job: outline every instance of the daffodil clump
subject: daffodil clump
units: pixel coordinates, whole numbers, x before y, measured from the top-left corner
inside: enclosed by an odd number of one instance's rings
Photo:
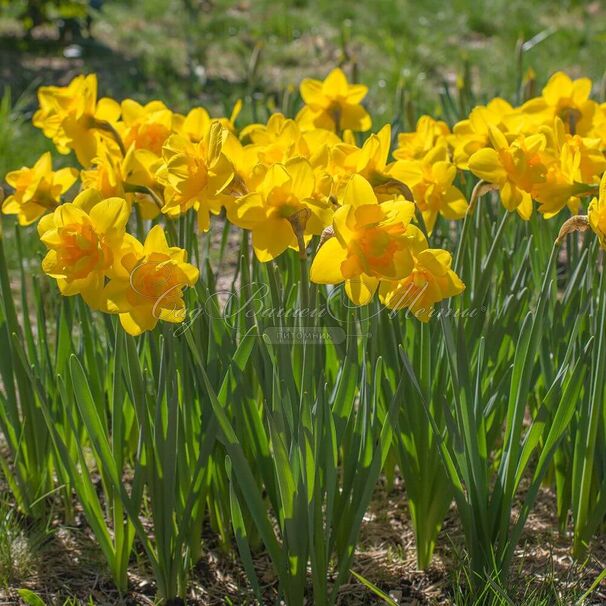
[[[201,106],[181,115],[160,101],[98,99],[96,76],[78,76],[67,87],[41,87],[34,122],[66,158],[43,154],[32,166],[9,172],[0,193],[1,210],[17,224],[14,252],[0,228],[0,417],[2,473],[20,511],[46,523],[57,510],[66,521],[78,510],[96,539],[120,597],[131,598],[133,554],[153,573],[158,603],[196,602],[205,589],[187,581],[202,552],[207,529],[227,548],[236,547],[249,583],[241,597],[260,603],[336,605],[355,565],[356,544],[379,479],[404,485],[420,570],[429,567],[445,516],[455,501],[466,550],[470,598],[485,594],[486,581],[504,591],[527,519],[546,482],[553,491],[561,531],[572,530],[574,557],[584,562],[603,524],[605,431],[606,373],[606,277],[599,248],[606,249],[606,105],[591,100],[591,82],[555,73],[539,96],[515,106],[499,97],[459,115],[470,97],[464,85],[456,105],[445,94],[442,116],[420,115],[409,133],[400,131],[401,120],[373,127],[366,89],[335,68],[324,80],[303,80],[299,98],[284,96],[285,115],[253,107],[247,124],[239,101],[228,116],[213,117]],[[39,239],[35,257],[62,297],[45,300],[38,274],[30,275],[19,225]],[[253,558],[261,549],[270,565],[269,583],[258,577]],[[6,260],[16,254],[20,280],[14,280]]]
[[[183,290],[194,285],[199,272],[187,262],[187,251],[170,246],[162,226],[188,213],[196,213],[199,232],[209,231],[212,216],[223,213],[232,224],[252,233],[252,247],[259,262],[270,262],[290,248],[305,258],[313,251],[309,278],[319,284],[344,284],[346,294],[356,305],[368,304],[377,293],[382,304],[392,309],[408,309],[423,322],[429,319],[436,303],[464,291],[448,251],[431,247],[430,238],[438,222],[463,220],[471,207],[464,191],[471,175],[480,180],[487,190],[498,190],[503,206],[527,221],[535,210],[550,219],[567,207],[573,215],[581,212],[583,199],[596,191],[606,168],[606,107],[590,99],[591,82],[556,73],[539,96],[515,108],[498,97],[449,129],[447,123],[422,115],[414,132],[398,133],[395,149],[389,124],[363,139],[360,134],[372,129],[371,117],[362,103],[368,91],[364,85],[349,83],[341,69],[334,69],[324,81],[305,79],[299,88],[304,105],[294,119],[275,113],[264,123],[235,127],[242,104],[237,104],[231,117],[214,119],[200,106],[181,116],[159,100],[142,105],[133,100],[98,99],[96,75],[78,76],[66,87],[41,87],[34,122],[64,155],[73,150],[82,167],[53,170],[50,154],[43,155],[33,167],[12,172],[5,178],[13,191],[4,201],[3,212],[16,215],[23,226],[37,221],[41,240],[49,250],[42,269],[56,280],[62,295],[80,294],[92,308],[119,315],[123,327],[133,335],[153,328],[159,319],[178,323],[185,318]],[[590,206],[588,223],[604,243],[604,187]],[[135,216],[154,224],[142,243],[131,234]],[[79,174],[79,194],[73,192]]]

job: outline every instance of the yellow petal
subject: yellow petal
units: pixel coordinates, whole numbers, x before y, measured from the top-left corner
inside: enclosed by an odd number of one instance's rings
[[[52,213],[41,218],[39,222],[37,228],[38,234],[41,238],[46,232],[55,229],[55,221],[54,214]]]
[[[54,213],[54,219],[56,227],[62,227],[66,225],[81,224],[87,224],[91,222],[87,214],[81,209],[70,203],[66,203],[57,208]]]
[[[263,222],[254,228],[253,233],[252,245],[258,260],[262,262],[267,262],[274,259],[290,246],[296,244],[296,238],[291,225],[286,219],[270,219]]]
[[[122,198],[115,197],[103,200],[94,206],[90,211],[90,218],[98,234],[117,235],[124,230],[129,218],[130,212],[130,205]]]
[[[308,161],[303,158],[294,158],[286,163],[285,167],[292,180],[291,191],[296,198],[300,200],[310,197],[313,193],[315,185],[314,173]]]
[[[368,204],[355,208],[355,219],[358,227],[375,224],[381,222],[385,217],[385,215],[381,205],[376,204]]]
[[[168,253],[169,248],[163,227],[160,225],[156,225],[149,232],[145,240],[143,251],[145,255],[149,255],[153,253]]]
[[[50,152],[45,152],[36,162],[33,168],[38,172],[44,175],[52,171],[52,158]]]
[[[488,127],[489,131],[489,137],[491,142],[495,149],[500,150],[507,149],[509,146],[507,139],[503,133],[500,129],[491,125]]]
[[[74,168],[64,168],[55,172],[53,178],[53,182],[61,186],[61,193],[64,193],[69,190],[72,185],[74,184],[78,177],[78,170]]]
[[[522,199],[520,203],[516,208],[517,213],[522,219],[527,221],[531,218],[533,210],[533,204],[531,196],[526,192],[522,192]]]
[[[246,195],[239,199],[235,199],[233,204],[228,207],[227,211],[229,220],[236,225],[245,229],[251,229],[256,224],[266,221],[267,217],[267,212],[264,203],[263,197],[258,193],[252,193]]]
[[[104,300],[102,309],[107,313],[126,313],[132,306],[127,296],[131,288],[129,277],[121,279],[113,279],[103,288],[103,298]]]
[[[302,99],[306,104],[311,105],[322,103],[323,99],[322,90],[322,81],[311,79],[304,79],[300,85],[300,91]]]
[[[515,186],[510,182],[506,181],[500,189],[500,194],[501,200],[506,209],[511,212],[516,209],[522,200],[522,192]]]
[[[348,205],[339,208],[335,213],[333,217],[333,225],[336,236],[344,247],[348,245],[353,235],[353,229],[355,225],[355,207]]]
[[[364,98],[368,92],[368,88],[366,85],[358,84],[352,84],[348,86],[347,98],[346,96],[348,104],[359,104]]]
[[[556,106],[561,97],[570,97],[571,95],[573,86],[572,81],[568,75],[560,71],[552,75],[542,92],[545,100],[549,105]]]
[[[279,189],[288,187],[291,182],[291,178],[283,165],[279,164],[274,164],[269,169],[266,174],[260,189],[260,191],[266,199],[274,189]]]
[[[121,111],[123,119],[127,124],[134,122],[143,112],[143,106],[134,100],[130,99],[124,99],[121,104]]]
[[[389,166],[388,174],[410,187],[412,187],[423,180],[423,173],[422,162],[419,160],[398,160]]]
[[[360,175],[353,175],[350,179],[345,189],[343,197],[343,205],[350,205],[354,207],[371,204],[377,204],[377,198],[369,182]]]
[[[348,92],[348,83],[345,75],[340,68],[334,68],[328,75],[322,84],[322,91],[326,96],[331,98],[342,97],[346,97]]]
[[[117,121],[119,119],[121,111],[121,107],[119,103],[110,98],[104,97],[98,101],[95,113],[95,118],[112,123]]]
[[[441,207],[441,211],[445,218],[451,220],[457,220],[464,217],[468,208],[468,203],[463,193],[456,186],[450,186],[447,191],[443,200],[445,204]]]
[[[507,178],[506,172],[500,162],[498,154],[494,149],[488,148],[484,148],[474,153],[469,160],[469,168],[475,175],[488,182],[493,183],[500,183]]]
[[[362,273],[359,277],[347,280],[345,284],[345,290],[347,295],[354,304],[359,305],[365,305],[369,303],[377,289],[380,281],[378,279]]]
[[[188,263],[183,263],[179,265],[180,270],[184,273],[187,280],[188,286],[194,286],[199,279],[200,273],[199,269],[193,265]]]
[[[310,273],[310,278],[312,282],[323,284],[337,284],[345,280],[341,271],[341,264],[345,261],[347,254],[347,250],[339,241],[335,236],[327,240],[316,253],[311,266]]]
[[[339,125],[342,130],[350,129],[351,130],[363,132],[368,131],[372,126],[372,119],[364,107],[360,105],[353,105],[348,103],[342,106]]]
[[[592,84],[591,80],[588,78],[581,78],[574,81],[572,87],[572,98],[575,103],[580,105],[586,101],[589,97],[591,92]]]
[[[90,167],[97,154],[97,139],[94,132],[90,131],[82,131],[81,133],[75,134],[74,133],[72,145],[77,158],[81,165],[86,168]]]
[[[83,210],[84,212],[89,213],[94,206],[99,203],[103,199],[100,192],[94,189],[86,189],[80,193],[76,196],[73,202],[74,206],[75,206]]]
[[[119,318],[122,326],[127,333],[133,336],[137,336],[146,331],[151,330],[156,326],[158,319],[154,317],[151,306],[141,306],[133,308],[130,312],[125,313],[120,313]]]
[[[435,276],[442,276],[446,273],[452,262],[452,257],[448,251],[441,249],[427,249],[418,254],[418,262]]]

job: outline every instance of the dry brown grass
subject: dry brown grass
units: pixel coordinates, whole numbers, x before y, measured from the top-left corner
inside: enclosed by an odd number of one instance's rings
[[[433,563],[427,571],[417,570],[414,536],[406,509],[404,488],[398,480],[389,492],[383,484],[379,486],[363,524],[358,549],[352,568],[394,598],[399,604],[409,606],[446,606],[454,604],[453,593],[464,565],[463,539],[455,507],[451,508],[440,535]],[[0,604],[19,604],[17,589],[26,588],[38,594],[48,604],[62,604],[71,597],[75,604],[86,603],[91,598],[96,606],[154,604],[155,587],[151,573],[141,553],[135,554],[130,566],[128,596],[121,597],[115,590],[103,561],[81,514],[77,514],[75,523],[70,526],[55,524],[43,545],[30,555],[32,563],[29,574],[15,579],[9,587],[0,591]],[[544,589],[548,585],[565,600],[568,595],[580,595],[606,566],[606,548],[603,541],[595,540],[591,557],[584,567],[575,565],[570,555],[570,538],[557,532],[554,495],[546,489],[541,492],[536,508],[530,517],[520,546],[516,552],[510,583],[514,596],[519,593],[521,606],[528,591]],[[187,603],[198,606],[241,605],[255,604],[252,593],[248,590],[245,575],[233,551],[221,544],[208,525],[203,532],[204,547],[202,558],[192,572]],[[341,588],[338,606],[364,606],[381,602],[365,587],[353,579]],[[267,604],[276,603],[277,585],[268,557],[258,553],[255,563]],[[606,603],[606,585],[594,592],[591,604]]]

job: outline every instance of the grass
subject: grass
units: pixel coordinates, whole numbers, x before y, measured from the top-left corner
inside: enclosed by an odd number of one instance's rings
[[[355,570],[400,605],[413,604],[420,606],[574,606],[591,582],[589,571],[573,566],[562,572],[562,548],[552,534],[541,529],[542,518],[534,521],[527,531],[526,543],[514,568],[510,583],[511,593],[507,596],[497,583],[487,585],[480,599],[471,597],[464,588],[469,585],[466,557],[463,553],[455,514],[449,516],[437,560],[427,572],[416,571],[412,529],[407,517],[401,515],[402,486],[398,485],[388,492],[382,482],[377,489],[371,514],[363,526],[361,543],[355,561]],[[0,512],[0,603],[13,603],[17,596],[31,606],[108,606],[118,604],[153,604],[153,586],[150,571],[135,554],[131,562],[129,602],[121,602],[109,579],[109,574],[84,529],[78,523],[49,530],[39,526],[33,529],[22,519],[12,513],[9,500],[4,499]],[[216,536],[208,529],[203,534],[205,547],[202,560],[192,575],[191,603],[202,606],[228,605],[251,606],[256,603],[245,585],[243,568],[217,543]],[[383,603],[368,586],[355,579],[343,589],[340,606],[375,606]],[[268,588],[273,584],[266,557],[256,556],[255,565]],[[585,601],[582,606],[598,606],[602,593]],[[546,491],[542,497],[546,508],[552,498]],[[453,572],[445,573],[443,569],[446,560]],[[538,545],[549,548],[540,556]],[[6,571],[10,571],[10,581],[4,582]]]
[[[38,557],[46,539],[47,534],[45,529],[37,525],[28,529],[24,528],[17,516],[14,506],[10,498],[5,497],[0,502],[0,587],[5,589],[18,584],[32,575],[39,563]]]
[[[557,69],[591,77],[600,88],[606,62],[606,10],[599,2],[527,0],[457,0],[447,3],[437,0],[421,3],[403,0],[378,0],[366,3],[343,0],[295,0],[279,2],[267,0],[149,0],[143,3],[127,0],[105,3],[93,26],[95,41],[84,40],[82,57],[65,59],[62,48],[39,39],[18,49],[18,61],[3,85],[16,87],[17,95],[34,78],[48,84],[77,71],[101,71],[101,92],[119,97],[130,96],[143,100],[160,98],[179,111],[202,101],[221,111],[238,97],[256,95],[279,105],[285,88],[295,87],[303,76],[323,76],[333,65],[343,63],[371,88],[368,100],[378,126],[402,111],[402,89],[406,100],[414,104],[413,111],[438,112],[439,95],[445,86],[454,87],[465,72],[471,75],[478,101],[498,95],[514,98],[519,71],[518,44],[525,42],[522,70],[534,70],[539,86]],[[3,48],[14,48],[15,23],[10,14],[0,21]],[[252,80],[249,63],[255,49],[260,49],[260,61]]]
[[[15,98],[10,89],[6,88],[0,99],[0,173],[3,177],[9,171],[31,163],[43,153],[53,149],[52,142],[41,136],[38,130],[31,125],[30,116],[25,107],[27,100],[31,98],[31,91],[24,91],[20,97]]]

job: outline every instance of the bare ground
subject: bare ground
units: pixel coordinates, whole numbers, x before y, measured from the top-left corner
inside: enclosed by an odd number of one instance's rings
[[[404,488],[398,481],[391,491],[379,486],[363,525],[358,549],[352,568],[392,597],[399,604],[409,606],[450,605],[458,581],[456,571],[461,571],[464,557],[462,535],[454,506],[446,518],[431,567],[425,571],[417,570],[414,536],[406,509]],[[129,574],[129,594],[123,598],[118,595],[82,516],[78,513],[74,526],[56,525],[35,558],[35,564],[26,576],[14,579],[10,588],[0,592],[0,604],[19,604],[17,589],[27,588],[41,596],[47,604],[61,604],[70,596],[85,604],[91,597],[97,606],[154,604],[155,587],[151,573],[139,552],[132,557]],[[597,576],[606,566],[606,548],[602,539],[595,539],[589,561],[583,566],[574,563],[570,554],[570,538],[558,534],[554,495],[546,489],[541,492],[538,503],[530,517],[513,565],[510,584],[519,589],[519,604],[524,605],[523,593],[550,583],[563,598],[574,588],[577,594],[589,588]],[[247,588],[245,575],[234,553],[221,544],[208,527],[203,532],[204,545],[202,558],[192,572],[188,603],[199,606],[212,606],[229,603],[241,605],[254,604],[252,594]],[[365,606],[381,602],[366,588],[353,578],[340,589],[339,606]],[[263,554],[258,554],[255,563],[268,605],[276,599],[276,582],[268,558]],[[590,604],[606,604],[606,583],[593,593]]]

